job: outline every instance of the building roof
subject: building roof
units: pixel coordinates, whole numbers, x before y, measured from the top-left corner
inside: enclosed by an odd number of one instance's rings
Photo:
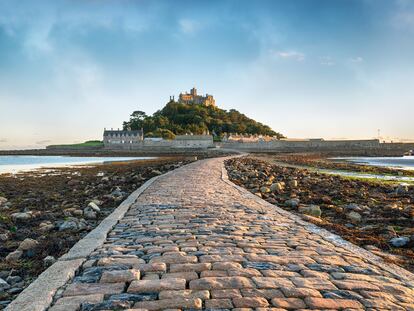
[[[133,136],[142,135],[143,131],[141,130],[104,130],[104,136],[121,135],[131,135]]]
[[[176,135],[175,140],[212,140],[213,138],[213,136],[209,135]]]

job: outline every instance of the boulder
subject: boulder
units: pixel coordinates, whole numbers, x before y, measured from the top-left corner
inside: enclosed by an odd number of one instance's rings
[[[33,249],[37,247],[39,243],[35,240],[33,239],[27,238],[21,242],[18,248],[19,250],[24,251],[28,251]]]
[[[358,212],[352,211],[347,214],[347,218],[353,223],[358,223],[362,221],[362,217]]]
[[[319,206],[317,205],[308,205],[306,206],[299,206],[299,212],[315,217],[320,217],[322,213],[322,212]]]
[[[407,237],[403,236],[404,237],[397,237],[393,238],[390,240],[390,244],[395,247],[403,247],[407,245],[409,243],[410,239],[411,238]]]

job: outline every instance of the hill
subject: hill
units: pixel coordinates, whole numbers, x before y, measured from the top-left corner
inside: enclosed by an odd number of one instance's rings
[[[151,117],[142,111],[136,111],[131,114],[130,120],[123,123],[124,129],[138,130],[143,128],[146,136],[150,136],[156,134],[162,134],[160,136],[173,138],[174,134],[180,135],[189,133],[196,134],[202,134],[208,131],[214,135],[220,137],[225,133],[253,134],[273,136],[279,138],[283,138],[283,135],[274,131],[268,126],[258,122],[250,118],[234,109],[227,111],[214,106],[209,106],[194,104],[179,103],[174,101],[170,101],[162,109],[157,111]]]

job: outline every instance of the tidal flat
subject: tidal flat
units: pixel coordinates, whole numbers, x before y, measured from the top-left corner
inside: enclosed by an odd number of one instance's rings
[[[401,184],[393,182],[383,182],[375,180],[364,180],[320,173],[309,169],[294,167],[288,167],[276,164],[271,160],[280,161],[280,156],[273,156],[265,155],[240,158],[227,161],[226,165],[231,181],[269,202],[293,213],[298,215],[306,220],[337,234],[343,238],[368,250],[390,262],[397,264],[409,270],[414,272],[414,187],[409,184]],[[296,164],[300,161],[295,160]]]
[[[51,168],[16,174],[0,175],[0,279],[4,282],[0,291],[0,308],[4,306],[33,281],[37,276],[103,220],[107,216],[131,193],[152,177],[157,176],[193,161],[195,157],[166,157],[155,159],[121,162],[82,167]]]

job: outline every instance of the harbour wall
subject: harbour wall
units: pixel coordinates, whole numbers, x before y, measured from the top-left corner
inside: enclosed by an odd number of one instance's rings
[[[414,149],[414,143],[380,143],[380,141],[376,139],[370,140],[314,140],[292,141],[286,141],[282,140],[278,141],[260,142],[224,142],[218,144],[220,148],[236,150],[245,152],[258,153],[298,152],[323,152],[348,154],[373,155],[401,155],[406,152]]]

